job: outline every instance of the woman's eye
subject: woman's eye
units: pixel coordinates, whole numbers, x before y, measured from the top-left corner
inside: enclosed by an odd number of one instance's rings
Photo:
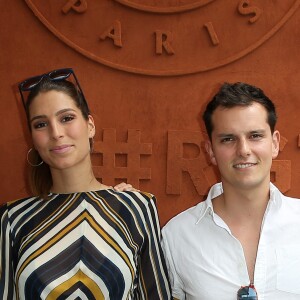
[[[64,116],[62,119],[63,124],[64,122],[68,122],[72,121],[75,117],[72,115],[66,115],[68,116]]]
[[[40,122],[33,124],[34,129],[39,129],[43,128],[47,126],[47,123],[45,122]]]

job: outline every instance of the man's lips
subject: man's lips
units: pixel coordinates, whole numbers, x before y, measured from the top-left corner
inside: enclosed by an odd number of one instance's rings
[[[257,163],[237,163],[239,164],[234,164],[233,167],[237,169],[243,169],[251,167],[257,165]]]
[[[69,149],[73,146],[71,145],[60,145],[62,146],[58,146],[51,148],[51,150],[49,151],[56,153],[64,153],[68,151],[69,151]]]

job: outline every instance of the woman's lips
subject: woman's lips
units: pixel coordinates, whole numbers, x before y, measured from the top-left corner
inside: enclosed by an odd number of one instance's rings
[[[65,153],[70,150],[70,147],[71,149],[72,145],[60,145],[62,146],[57,146],[51,149],[52,152],[62,154],[60,153]]]

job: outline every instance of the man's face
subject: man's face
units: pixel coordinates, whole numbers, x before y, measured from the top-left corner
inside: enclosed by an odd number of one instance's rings
[[[247,106],[238,106],[231,108],[226,108],[218,107],[214,112],[212,116],[213,128],[211,140],[206,146],[212,163],[218,166],[223,184],[234,188],[245,189],[254,188],[263,184],[269,185],[272,160],[277,157],[279,149],[280,134],[277,130],[272,134],[269,124],[267,122],[267,111],[263,106],[257,103]]]

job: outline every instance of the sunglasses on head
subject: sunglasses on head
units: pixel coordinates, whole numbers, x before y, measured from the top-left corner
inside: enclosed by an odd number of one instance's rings
[[[248,285],[250,286],[244,286],[239,289],[237,293],[237,300],[258,300],[258,298],[256,290],[253,284]]]
[[[68,79],[72,74],[76,82],[76,84],[84,100],[85,100],[85,98],[83,92],[81,88],[78,80],[72,68],[64,68],[62,69],[57,69],[44,74],[39,75],[32,77],[29,78],[21,82],[18,86],[24,107],[25,108],[26,107],[23,92],[27,91],[31,91],[33,89],[45,78],[46,78],[52,81],[62,81]]]

